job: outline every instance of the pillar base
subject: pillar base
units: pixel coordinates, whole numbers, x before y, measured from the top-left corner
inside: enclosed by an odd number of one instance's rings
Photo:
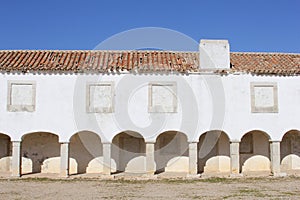
[[[17,175],[11,174],[11,176],[9,177],[14,178],[21,178],[21,175]]]
[[[144,174],[147,175],[151,176],[155,175],[155,171],[148,171]]]
[[[112,175],[110,171],[110,168],[106,168],[108,169],[103,170],[102,174],[106,176],[111,176]]]
[[[286,177],[287,175],[287,173],[281,172],[279,173],[275,173],[271,175],[274,177]]]
[[[115,175],[101,174],[100,177],[101,179],[108,180],[114,180],[115,179]]]
[[[233,174],[234,173],[230,174],[230,178],[234,178],[243,177],[243,174],[241,173],[235,174],[237,173]]]
[[[151,174],[147,173],[141,176],[147,180],[155,180],[159,177],[153,173],[154,174]]]
[[[63,174],[59,174],[59,178],[69,178],[69,175]]]
[[[199,174],[187,174],[186,178],[189,179],[198,179],[202,176]]]

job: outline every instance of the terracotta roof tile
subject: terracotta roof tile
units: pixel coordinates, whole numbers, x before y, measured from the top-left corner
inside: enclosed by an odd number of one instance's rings
[[[235,71],[251,73],[258,74],[272,74],[287,75],[300,74],[300,54],[277,53],[231,53],[230,58],[233,70]]]
[[[58,71],[81,72],[87,71],[96,72],[123,71],[125,70],[130,71],[137,70],[143,72],[178,72],[182,73],[199,71],[199,52],[183,52],[161,51],[96,51],[92,50],[82,51],[58,50],[20,50],[10,51],[2,50],[0,53],[0,71],[10,72],[15,71],[29,72],[30,71]],[[241,72],[259,74],[270,74],[289,75],[300,74],[300,54],[274,53],[230,53],[231,68],[228,70],[215,70],[216,73],[227,74],[225,73]]]

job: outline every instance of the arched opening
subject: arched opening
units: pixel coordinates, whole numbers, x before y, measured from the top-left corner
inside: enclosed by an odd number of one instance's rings
[[[10,166],[12,150],[11,140],[10,137],[4,134],[0,134],[0,172],[10,172]]]
[[[88,131],[84,131],[74,134],[70,139],[70,168],[69,173],[71,174],[96,173],[101,173],[103,169],[102,162],[103,164],[103,149],[101,139],[96,133]]]
[[[155,145],[155,155],[156,169],[156,173],[167,172],[188,172],[189,162],[188,146],[187,137],[186,135],[180,132],[174,131],[168,131],[163,133],[162,133],[157,137]]]
[[[254,130],[247,133],[242,137],[239,148],[240,156],[240,167],[241,171],[245,174],[250,173],[265,173],[269,174],[270,172],[270,148],[269,139],[270,139],[269,135],[262,131],[260,131]]]
[[[35,173],[56,173],[59,171],[60,167],[59,163],[57,162],[54,164],[49,165],[49,163],[44,163],[46,160],[54,158],[60,157],[60,148],[59,139],[57,135],[51,133],[45,132],[37,132],[28,134],[22,137],[22,154],[21,152],[22,158],[22,174]]]
[[[296,130],[293,130],[289,131],[284,135],[280,144],[281,160],[281,171],[289,174],[300,173],[300,131]]]
[[[215,131],[209,131],[201,135],[199,139],[198,148],[198,172],[201,173],[229,173],[230,171],[230,145],[229,138],[225,132],[221,131],[213,130]]]
[[[112,159],[115,161],[116,165],[116,170],[117,172],[140,173],[144,173],[146,170],[146,166],[145,147],[146,147],[144,139],[141,134],[131,131],[128,131],[120,133],[113,138],[112,145]]]

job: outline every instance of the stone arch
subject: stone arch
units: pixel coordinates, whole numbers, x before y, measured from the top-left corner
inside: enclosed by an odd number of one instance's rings
[[[187,135],[181,132],[173,131],[167,131],[162,133],[156,138],[155,149],[155,151],[156,173],[167,172],[188,172],[189,159],[188,148]]]
[[[240,158],[240,167],[241,171],[245,174],[252,173],[265,173],[269,174],[270,172],[270,142],[269,144],[270,137],[266,132],[258,130],[255,130],[248,132],[242,136],[241,141],[239,146]]]
[[[96,164],[102,164],[95,161],[91,163],[89,167],[90,162],[95,159],[100,160],[103,156],[103,148],[101,138],[97,133],[90,131],[81,131],[76,133],[71,136],[69,141],[70,143],[70,159],[75,161],[77,165],[77,171],[76,169],[72,172],[69,173],[72,174],[77,173],[79,174],[88,173],[86,172],[95,173],[100,173],[102,169],[99,165],[99,169],[97,169],[98,165]]]
[[[31,173],[38,173],[42,172],[42,166],[44,161],[50,158],[59,157],[60,155],[60,149],[59,138],[56,134],[48,132],[32,132],[34,133],[29,133],[22,136],[21,152],[22,158],[22,174]],[[54,172],[58,171],[60,167],[58,163],[57,166],[53,166],[55,167]],[[32,165],[32,170],[28,169],[25,170],[23,167],[30,168],[30,165]],[[51,172],[51,169],[46,169],[47,172]]]
[[[113,140],[112,141],[112,159],[115,161],[116,165],[116,171],[119,172],[140,173],[144,173],[146,170],[146,162],[145,147],[146,149],[145,141],[142,135],[136,132],[132,131],[124,131],[114,136]]]
[[[11,139],[8,135],[0,133],[0,172],[10,172],[10,163],[12,152],[12,148]]]
[[[200,136],[198,146],[198,172],[200,173],[204,173],[208,174],[213,173],[230,173],[230,140],[228,136],[224,131],[218,130],[212,130],[204,133]]]
[[[300,173],[300,131],[298,130],[291,130],[287,132],[286,132],[282,138],[282,140],[280,144],[281,164],[281,171],[284,172],[291,174],[298,173]]]

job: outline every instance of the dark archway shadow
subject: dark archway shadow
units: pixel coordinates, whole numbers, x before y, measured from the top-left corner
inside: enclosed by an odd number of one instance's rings
[[[228,135],[224,132],[219,130],[214,130],[206,132],[200,136],[198,146],[198,173],[203,173],[205,167],[208,160],[217,156],[230,156],[230,144]]]
[[[122,172],[131,172],[131,170],[129,164],[131,162],[136,158],[141,156],[145,157],[145,149],[146,147],[145,142],[143,136],[136,132],[130,131],[126,131],[118,134],[113,138],[112,143],[112,158],[116,163],[116,169],[117,167],[115,174]],[[136,169],[136,171],[141,171],[141,172],[146,169]]]
[[[87,168],[90,162],[94,159],[103,156],[103,149],[101,139],[99,135],[93,132],[89,131],[82,131],[73,135],[70,139],[70,159],[75,159],[77,164],[77,174],[82,174],[87,173]]]
[[[30,159],[32,162],[32,172],[24,173],[21,174],[40,173],[41,173],[41,167],[44,161],[49,158],[55,157],[59,157],[60,155],[60,147],[59,140],[58,136],[52,133],[44,132],[33,132],[35,133],[30,133],[23,136],[22,139],[22,144],[21,148],[22,150],[22,154],[21,152],[22,157]]]
[[[188,146],[187,137],[184,133],[175,131],[167,131],[162,133],[157,137],[155,145],[155,154],[156,170],[155,174],[159,174],[160,173],[165,172],[168,165],[177,165],[178,159],[180,159],[180,157],[187,157],[188,159]]]
[[[270,142],[269,144],[270,137],[267,133],[259,130],[253,130],[243,135],[239,146],[240,160],[240,172],[243,172],[243,167],[246,162],[255,162],[249,159],[253,158],[252,159],[259,156],[262,158],[269,159],[270,161]]]

